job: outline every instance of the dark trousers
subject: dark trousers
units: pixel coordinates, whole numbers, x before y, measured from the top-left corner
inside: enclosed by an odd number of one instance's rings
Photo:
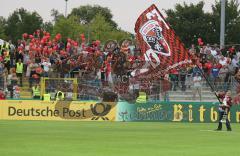
[[[13,98],[13,85],[12,84],[7,86],[8,88],[9,93],[10,91],[10,98]]]
[[[16,73],[17,77],[18,77],[20,82],[20,86],[22,87],[22,73]]]
[[[185,83],[186,79],[186,75],[180,75],[181,89],[183,91],[187,90],[186,89],[186,84]]]
[[[220,111],[219,114],[219,119],[218,130],[222,130],[222,124],[221,120],[223,119],[223,116],[225,112],[224,111]],[[227,130],[231,130],[231,126],[228,118],[228,114],[227,113],[226,124]]]

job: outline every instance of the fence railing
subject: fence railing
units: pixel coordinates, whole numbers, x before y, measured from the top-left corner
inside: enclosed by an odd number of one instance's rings
[[[114,82],[103,81],[96,79],[91,79],[63,78],[41,78],[41,81],[39,81],[41,90],[41,95],[48,93],[50,94],[52,99],[54,99],[58,90],[60,90],[65,93],[65,98],[69,100],[98,100],[102,99],[105,92],[113,92],[118,95],[120,100],[126,100],[133,101],[137,99],[139,95],[139,92],[145,92],[148,101],[176,101],[180,100],[184,101],[194,101],[211,100],[213,101],[218,99],[214,96],[214,91],[231,90],[234,96],[236,92],[236,87],[238,84],[232,76],[229,81],[223,82],[216,80],[210,79],[210,83],[213,87],[213,91],[205,79],[201,81],[201,86],[196,88],[193,84],[193,77],[186,77],[185,81],[179,81],[181,80],[174,81],[160,80],[151,82],[141,81],[132,82],[126,81],[112,81]],[[14,85],[9,85],[3,78],[0,82],[0,87],[4,91],[8,98],[32,98],[32,90],[28,80],[26,79],[23,80],[23,87],[19,87],[17,81]]]

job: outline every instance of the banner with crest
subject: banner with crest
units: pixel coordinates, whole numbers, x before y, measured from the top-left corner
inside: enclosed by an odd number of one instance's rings
[[[145,73],[144,75],[163,75],[168,72],[172,69],[178,67],[191,63],[190,55],[189,55],[187,50],[184,45],[180,40],[180,38],[176,35],[174,31],[166,21],[156,6],[152,5],[139,16],[135,25],[136,38],[142,54],[146,63],[142,66],[133,72],[132,75],[140,74]]]

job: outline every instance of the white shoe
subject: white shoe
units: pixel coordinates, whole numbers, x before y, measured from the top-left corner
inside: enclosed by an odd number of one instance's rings
[[[226,123],[226,120],[222,120],[219,122]]]

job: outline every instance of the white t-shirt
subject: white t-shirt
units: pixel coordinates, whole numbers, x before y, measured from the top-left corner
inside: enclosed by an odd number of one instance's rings
[[[51,64],[50,62],[43,62],[42,64],[45,72],[48,72],[49,70],[49,66],[50,68]]]
[[[211,55],[215,57],[216,57],[217,53],[217,51],[215,50],[211,50]]]
[[[223,61],[221,58],[219,61],[219,63],[223,66],[225,66],[227,63],[227,59],[224,57]]]
[[[202,80],[201,76],[194,76],[193,79],[193,83],[194,87],[201,87],[201,80]]]
[[[232,66],[234,67],[238,67],[238,64],[236,64],[240,61],[236,59],[232,59]]]
[[[227,98],[229,97],[225,96],[223,100],[223,105],[227,106]]]

